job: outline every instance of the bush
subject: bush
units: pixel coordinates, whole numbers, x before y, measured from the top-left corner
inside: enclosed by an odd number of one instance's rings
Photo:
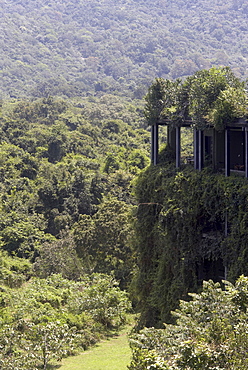
[[[70,355],[95,343],[112,328],[116,329],[125,322],[126,315],[130,308],[130,303],[125,292],[121,291],[113,277],[101,274],[84,276],[83,280],[76,282],[68,280],[59,275],[53,275],[45,279],[33,278],[18,289],[3,287],[0,293],[0,313],[1,317],[0,328],[0,368],[9,369],[35,369],[38,365],[47,370],[48,363],[55,359],[59,359],[63,356]]]
[[[138,334],[131,335],[131,346],[133,350],[133,359],[129,369],[131,370],[136,369],[143,370],[147,369],[194,370],[244,370],[248,368],[248,355],[247,351],[248,341],[248,277],[241,276],[234,286],[225,280],[223,288],[220,283],[215,283],[211,280],[203,283],[203,291],[199,294],[191,294],[192,301],[180,301],[180,307],[173,313],[177,319],[175,325],[166,324],[164,329],[145,328]]]

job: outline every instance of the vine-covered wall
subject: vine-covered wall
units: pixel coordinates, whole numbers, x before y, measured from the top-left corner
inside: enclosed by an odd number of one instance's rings
[[[177,307],[179,299],[187,299],[187,293],[201,289],[202,280],[211,279],[220,281],[225,278],[232,281],[242,274],[248,275],[248,182],[245,178],[233,176],[227,178],[221,173],[216,173],[207,168],[200,172],[194,170],[189,166],[179,170],[167,160],[161,163],[161,158],[167,158],[166,153],[161,153],[160,164],[156,166],[150,166],[139,176],[136,186],[136,195],[138,202],[135,218],[136,241],[135,246],[137,254],[138,268],[134,283],[141,313],[140,326],[161,326],[163,322],[171,322],[170,311]]]

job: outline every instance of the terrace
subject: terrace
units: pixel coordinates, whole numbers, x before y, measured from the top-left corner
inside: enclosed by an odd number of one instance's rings
[[[187,163],[192,163],[195,169],[200,170],[204,167],[211,166],[217,170],[222,170],[225,172],[225,176],[230,176],[231,173],[234,172],[243,176],[248,177],[248,123],[246,119],[239,119],[230,125],[227,124],[225,128],[221,131],[219,131],[209,125],[209,127],[204,129],[193,129],[194,134],[193,137],[194,148],[192,157],[188,157],[186,160]],[[170,149],[174,152],[175,158],[175,164],[177,168],[180,168],[182,163],[181,150],[181,128],[183,127],[192,128],[194,122],[190,121],[185,123],[180,127],[171,127],[170,123],[165,121],[160,121],[151,126],[151,161],[154,165],[158,164],[159,125],[167,126],[167,143]]]

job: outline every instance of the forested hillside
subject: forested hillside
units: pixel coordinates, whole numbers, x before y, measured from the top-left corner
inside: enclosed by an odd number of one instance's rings
[[[17,97],[54,95],[75,96],[82,94],[94,94],[98,92],[110,92],[138,98],[143,96],[147,87],[155,77],[173,78],[187,76],[202,68],[208,68],[214,65],[229,65],[239,77],[247,77],[248,7],[246,0],[218,0],[210,2],[206,0],[169,1],[163,0],[152,1],[118,0],[93,1],[89,0],[50,1],[32,0],[8,0],[0,4],[0,41],[1,59],[0,63],[1,83],[0,91],[3,97]]]
[[[6,370],[45,369],[51,361],[84,349],[99,340],[111,329],[117,329],[126,321],[126,314],[130,309],[130,303],[125,292],[120,292],[119,284],[123,289],[129,285],[135,262],[131,247],[132,231],[130,222],[134,203],[132,180],[148,163],[149,133],[144,127],[142,105],[111,95],[105,95],[99,98],[79,98],[63,100],[49,97],[28,101],[13,100],[4,101],[1,108],[0,129],[1,134],[0,149],[0,181],[1,185],[0,208],[0,305],[0,367]]]
[[[58,238],[67,238],[68,230],[74,230],[74,239],[79,255],[85,258],[84,267],[87,271],[86,261],[89,257],[86,252],[92,246],[90,254],[94,253],[101,260],[107,260],[106,265],[97,266],[98,272],[110,272],[119,264],[128,269],[128,264],[123,264],[124,255],[128,253],[126,242],[128,231],[124,232],[127,215],[133,204],[130,181],[141,169],[149,163],[148,154],[149,133],[142,128],[143,120],[140,108],[113,96],[108,95],[98,99],[94,98],[72,102],[54,99],[50,97],[28,102],[5,103],[2,108],[0,153],[1,157],[1,210],[0,214],[1,224],[1,247],[13,255],[29,258],[33,262],[38,254],[48,259],[48,252],[42,253],[43,248],[51,254]],[[60,272],[58,261],[53,261],[55,271]],[[94,271],[95,261],[89,268]],[[110,249],[114,253],[111,258]],[[43,275],[50,274],[43,271]],[[45,266],[39,268],[44,270]]]

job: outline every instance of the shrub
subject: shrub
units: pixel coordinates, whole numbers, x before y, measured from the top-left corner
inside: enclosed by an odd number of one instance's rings
[[[94,275],[84,276],[84,280],[76,282],[68,280],[59,275],[53,275],[45,279],[33,278],[27,282],[21,288],[15,289],[4,287],[5,291],[0,292],[0,314],[1,318],[0,325],[0,368],[9,369],[35,369],[41,365],[44,370],[52,360],[73,354],[79,350],[85,349],[96,342],[107,333],[109,329],[117,328],[125,322],[126,314],[131,307],[126,293],[121,291],[113,277],[101,274]]]
[[[141,370],[150,369],[164,369],[179,370],[184,369],[191,370],[244,370],[248,368],[248,355],[247,351],[248,341],[248,277],[241,276],[234,286],[225,280],[223,288],[220,283],[215,283],[212,281],[204,282],[201,294],[191,294],[192,301],[180,301],[180,307],[173,313],[176,318],[176,325],[171,325],[167,324],[164,329],[145,328],[138,334],[131,335],[131,346],[133,349],[133,359],[129,368],[130,370],[137,369]]]

